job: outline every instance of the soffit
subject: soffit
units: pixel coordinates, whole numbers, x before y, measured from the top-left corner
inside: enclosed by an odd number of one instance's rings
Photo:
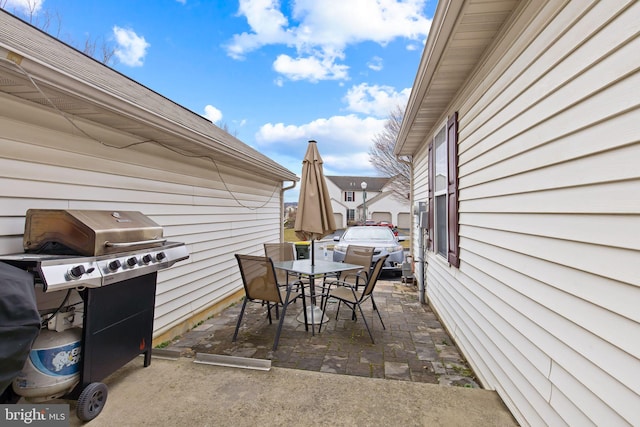
[[[469,1],[451,0],[439,2],[415,80],[394,151],[395,155],[413,155],[443,117],[446,109],[478,64],[487,48],[492,44],[504,23],[518,4],[518,0],[475,0]]]

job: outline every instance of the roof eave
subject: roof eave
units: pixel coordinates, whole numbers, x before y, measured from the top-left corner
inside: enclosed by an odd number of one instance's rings
[[[155,92],[77,51],[60,42],[24,23],[31,37],[58,46],[68,55],[74,55],[86,68],[95,70],[95,74],[106,74],[126,87],[130,86],[145,98],[154,100],[148,105],[157,105],[160,109],[145,108],[145,102],[136,102],[109,90],[85,78],[79,73],[61,68],[37,54],[33,44],[21,46],[17,33],[7,33],[4,41],[0,41],[0,70],[15,78],[20,78],[25,86],[32,86],[30,91],[11,90],[11,95],[33,102],[36,92],[45,91],[54,95],[61,105],[49,105],[66,114],[94,121],[99,116],[116,128],[144,139],[156,140],[163,145],[188,154],[215,156],[218,160],[249,165],[258,173],[286,181],[299,181],[298,177],[292,172],[217,127],[209,121]],[[3,12],[0,16],[5,23],[14,23],[17,19]],[[22,25],[18,23],[12,26],[7,25],[3,31],[12,31]],[[63,105],[67,103],[73,106],[66,112]],[[85,108],[87,113],[83,116]]]
[[[413,156],[432,132],[433,128],[440,125],[447,109],[465,84],[482,59],[485,51],[495,40],[502,26],[517,5],[517,0],[488,1],[440,0],[438,4],[405,112],[394,149],[394,156]],[[478,37],[469,37],[477,34],[483,35]]]

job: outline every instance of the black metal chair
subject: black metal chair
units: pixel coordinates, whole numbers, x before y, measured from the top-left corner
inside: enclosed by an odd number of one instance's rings
[[[371,273],[368,277],[365,287],[362,291],[358,291],[356,285],[346,282],[337,281],[337,286],[329,291],[327,298],[324,299],[323,313],[325,312],[328,301],[332,298],[344,303],[349,306],[354,314],[357,307],[373,343],[375,343],[374,339],[362,309],[362,304],[366,301],[370,299],[372,304],[373,311],[376,312],[384,329],[386,329],[374,300],[373,293],[376,284],[381,274],[384,263],[388,255],[384,255],[377,260],[373,268]],[[338,317],[340,305],[339,303],[336,312],[336,320]],[[321,323],[319,330],[323,327]]]
[[[235,343],[246,306],[248,301],[262,304],[264,302],[267,306],[267,317],[272,325],[271,308],[276,307],[282,307],[282,312],[280,315],[273,347],[274,352],[277,348],[279,339],[287,308],[290,303],[301,297],[303,302],[303,311],[305,314],[305,327],[308,328],[308,323],[306,317],[306,308],[304,292],[304,287],[299,285],[300,293],[292,290],[293,286],[301,284],[296,282],[289,284],[289,286],[281,286],[278,281],[272,260],[268,257],[235,254],[240,270],[245,291],[245,296],[232,340]]]

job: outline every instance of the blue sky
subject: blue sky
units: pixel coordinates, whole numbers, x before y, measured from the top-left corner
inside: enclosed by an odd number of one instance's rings
[[[316,140],[324,162],[325,175],[377,176],[367,156],[373,137],[381,131],[390,112],[397,106],[405,108],[436,5],[436,0],[234,0],[113,0],[105,1],[75,0],[0,0],[0,4],[6,11],[26,13],[29,4],[35,12],[31,21],[42,24],[49,17],[49,33],[74,46],[82,46],[87,38],[96,39],[98,47],[104,42],[115,48],[116,58],[113,68],[151,89],[222,126],[242,141],[299,175],[308,139]],[[297,201],[297,191],[287,191],[286,201]]]

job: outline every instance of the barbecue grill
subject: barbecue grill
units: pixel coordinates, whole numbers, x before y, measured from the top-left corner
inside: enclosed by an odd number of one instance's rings
[[[78,399],[77,416],[84,421],[92,420],[100,413],[106,401],[107,389],[100,381],[142,353],[145,367],[151,363],[151,352],[157,272],[190,257],[184,243],[167,241],[163,236],[163,228],[139,212],[122,211],[29,209],[26,215],[23,243],[25,253],[0,256],[1,261],[29,272],[33,275],[36,288],[42,290],[38,296],[38,310],[44,322],[41,336],[51,340],[51,331],[62,333],[81,328],[80,343],[60,343],[60,351],[81,352],[75,367],[78,372],[77,381],[72,381],[69,389],[58,390],[50,384],[42,387],[33,377],[34,367],[42,366],[44,362],[32,360],[41,357],[42,349],[32,347],[28,362],[12,384],[14,392],[36,402],[61,397]],[[68,384],[70,367],[66,365],[64,381],[54,380],[56,384]],[[56,374],[51,367],[44,376],[49,380]],[[61,302],[52,305],[51,300]]]

